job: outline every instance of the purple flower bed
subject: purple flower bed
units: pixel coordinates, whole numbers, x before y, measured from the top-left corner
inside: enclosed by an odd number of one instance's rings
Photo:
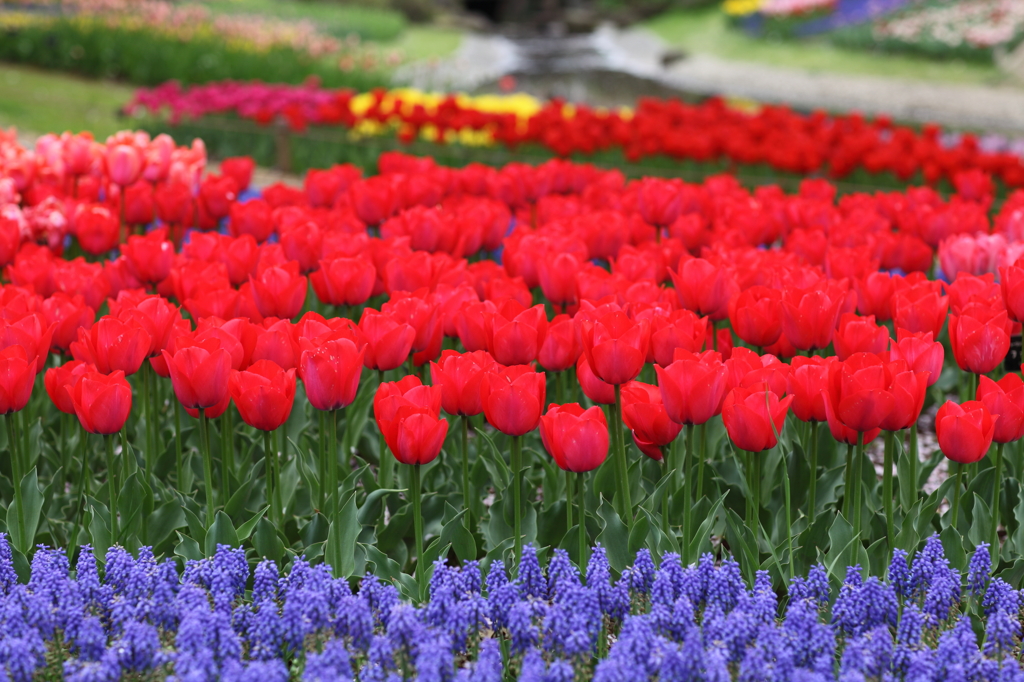
[[[188,561],[182,574],[173,560],[158,562],[145,547],[137,558],[115,546],[102,563],[84,546],[72,572],[66,552],[42,547],[34,555],[27,584],[18,582],[6,537],[0,536],[0,678],[16,682],[63,678],[77,682],[171,679],[268,682],[348,680],[394,682],[401,680],[487,682],[516,679],[524,682],[740,680],[816,681],[833,680],[1023,680],[1024,674],[1015,657],[1021,631],[1021,593],[1000,578],[991,578],[988,547],[980,545],[965,576],[949,567],[937,535],[911,560],[897,549],[886,576],[863,576],[859,566],[851,567],[836,590],[822,565],[791,581],[786,595],[775,594],[767,572],[759,572],[752,586],[745,584],[735,561],[704,555],[696,565],[682,567],[677,555],[667,553],[656,565],[648,550],[640,550],[632,567],[615,577],[602,548],[595,548],[583,577],[562,550],[556,550],[543,571],[536,551],[528,547],[513,579],[498,561],[485,570],[474,560],[458,567],[435,564],[427,600],[417,606],[401,601],[397,588],[369,575],[353,591],[346,580],[332,578],[328,568],[296,558],[284,575],[272,561],[260,561],[252,572],[244,550],[220,546],[212,559]]]

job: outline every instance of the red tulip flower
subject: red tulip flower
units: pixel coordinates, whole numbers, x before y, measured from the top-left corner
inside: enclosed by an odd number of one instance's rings
[[[231,178],[235,181],[237,187],[239,192],[245,191],[249,187],[255,167],[255,162],[250,156],[241,156],[239,157],[231,157],[221,160],[220,165],[220,170],[222,174]]]
[[[249,280],[252,286],[253,297],[260,314],[266,317],[274,317],[290,319],[299,314],[304,303],[307,291],[307,278],[299,274],[298,263],[291,261],[283,266],[269,266],[255,277],[250,276]]]
[[[824,391],[828,388],[829,362],[824,358],[817,356],[808,357],[797,356],[792,359],[790,372],[788,376],[788,394],[793,396],[792,409],[797,418],[805,422],[823,422],[827,420]]]
[[[828,404],[836,418],[843,424],[854,431],[865,433],[879,428],[895,407],[895,399],[891,391],[885,363],[876,355],[868,353],[856,353],[846,360],[833,362],[829,369]]]
[[[180,182],[170,182],[157,185],[154,194],[154,199],[157,217],[165,224],[179,226],[192,224],[193,197],[189,186]]]
[[[441,388],[443,410],[451,415],[473,416],[484,412],[481,400],[481,389],[485,374],[497,369],[497,364],[491,356],[484,351],[460,354],[455,351],[448,350],[443,352],[439,361],[431,363],[431,375],[432,383]]]
[[[896,431],[908,428],[917,423],[925,400],[928,385],[929,373],[911,370],[903,360],[887,363],[886,370],[889,382],[889,390],[894,398],[894,405],[888,416],[882,420],[880,427],[887,431]]]
[[[265,431],[273,431],[285,423],[290,415],[294,401],[296,386],[296,371],[292,369],[285,371],[276,364],[267,360],[260,360],[243,371],[232,370],[228,382],[228,390],[243,420],[252,427]]]
[[[365,349],[359,349],[351,339],[341,338],[327,341],[315,348],[302,351],[298,364],[299,374],[304,384],[307,398],[314,408],[320,410],[336,410],[348,406],[355,400],[364,363]]]
[[[540,418],[540,431],[542,442],[545,448],[562,470],[578,473],[591,471],[599,467],[607,457],[609,445],[609,435],[608,426],[603,412],[600,407],[595,406],[585,410],[577,403],[561,405],[552,404],[545,415]]]
[[[537,358],[539,363],[545,370],[553,372],[565,371],[573,366],[579,358],[582,351],[573,320],[568,315],[559,314],[550,323],[543,343],[540,348]]]
[[[80,328],[87,330],[92,326],[95,320],[95,310],[84,303],[84,298],[80,295],[71,296],[63,292],[56,292],[43,302],[40,310],[47,324],[53,326],[53,334],[51,340],[51,350],[68,354],[70,350],[70,344],[77,339],[77,333]]]
[[[114,184],[125,187],[137,181],[142,173],[144,165],[144,159],[140,150],[135,146],[128,144],[107,144],[105,160],[107,175]]]
[[[119,241],[121,229],[118,216],[106,207],[98,205],[82,205],[77,208],[74,221],[75,229],[75,235],[80,245],[85,252],[92,255],[99,255],[110,251],[116,247]]]
[[[190,324],[183,319],[179,308],[160,295],[143,296],[140,300],[125,296],[126,292],[121,292],[117,301],[110,303],[111,314],[119,319],[126,321],[130,320],[139,324],[149,335],[151,340],[148,356],[158,356],[172,338],[190,330]]]
[[[892,318],[892,308],[891,304],[894,290],[893,276],[887,272],[873,272],[854,282],[858,297],[858,312],[862,315],[867,316],[872,315],[879,321],[886,321]]]
[[[826,287],[788,290],[783,294],[782,307],[782,326],[783,332],[794,346],[801,350],[824,349],[831,343],[834,331],[845,301],[845,292],[838,287]]]
[[[34,358],[28,358],[24,348],[18,346],[11,346],[0,351],[0,414],[7,414],[24,409],[30,399],[36,375]]]
[[[271,318],[264,322],[270,325],[265,327],[255,325],[251,327],[255,332],[256,339],[251,356],[251,361],[269,360],[286,370],[298,367],[300,351],[299,344],[294,333],[294,325],[288,320],[275,320]]]
[[[184,347],[172,354],[166,350],[162,350],[162,356],[167,366],[175,395],[184,408],[203,409],[211,408],[224,401],[228,394],[228,383],[231,370],[231,357],[214,338],[198,344]]]
[[[635,378],[643,368],[647,355],[650,338],[650,326],[647,320],[631,320],[624,312],[616,311],[604,315],[594,320],[584,320],[580,326],[582,344],[588,363],[596,376],[608,384],[621,385]]]
[[[763,348],[774,344],[782,334],[782,294],[777,290],[762,286],[754,286],[745,290],[729,302],[729,318],[733,331],[745,342],[754,346]]]
[[[123,372],[119,370],[108,374],[96,372],[86,372],[68,389],[75,411],[83,428],[90,433],[105,435],[115,434],[123,427],[129,415],[132,404],[132,392]]]
[[[587,360],[586,354],[581,354],[576,364],[576,377],[582,391],[591,401],[598,404],[615,405],[615,390],[614,386],[603,381],[594,374]]]
[[[992,371],[1004,360],[1010,345],[1010,334],[1012,326],[1006,311],[979,304],[970,304],[964,309],[962,315],[949,315],[949,336],[955,360],[962,370],[980,374],[986,374]]]
[[[945,323],[949,307],[949,297],[941,295],[940,283],[927,282],[895,291],[892,303],[893,319],[897,329],[902,329],[912,333],[921,332],[929,332],[936,338]]]
[[[1024,319],[1024,268],[1016,265],[999,268],[1001,293],[1007,310],[1012,320],[1020,322]]]
[[[710,350],[698,355],[680,349],[673,364],[665,368],[659,366],[655,368],[664,405],[669,418],[677,424],[700,425],[720,413],[727,386],[728,372],[718,353]]]
[[[310,281],[319,300],[324,303],[336,306],[346,305],[351,306],[360,305],[366,302],[372,293],[376,276],[376,272],[372,261],[364,258],[353,258],[340,257],[330,260],[320,260],[320,269],[310,273]]]
[[[168,278],[175,256],[174,244],[167,240],[167,227],[161,227],[150,232],[144,236],[130,236],[125,244],[121,244],[121,253],[125,256],[130,271],[139,281],[152,286]]]
[[[637,195],[637,209],[646,222],[661,227],[666,227],[673,223],[680,216],[684,195],[683,191],[684,187],[681,181],[672,179],[668,180],[659,178],[644,178],[640,183]]]
[[[71,391],[78,380],[87,373],[96,371],[94,367],[88,363],[76,360],[72,360],[59,366],[48,369],[44,375],[44,385],[46,392],[57,409],[66,414],[75,414],[74,404],[72,400]]]
[[[142,325],[134,319],[122,320],[106,315],[88,330],[79,329],[77,341],[70,344],[71,355],[77,360],[85,361],[94,365],[98,372],[106,374],[117,371],[129,375],[137,372],[150,351],[152,338]]]
[[[902,360],[906,362],[909,368],[915,371],[923,371],[929,373],[928,386],[934,385],[938,380],[941,374],[944,362],[944,349],[942,344],[933,340],[933,334],[929,332],[912,333],[901,329],[897,329],[897,341],[891,342],[890,351],[890,360],[895,361]]]
[[[236,237],[246,234],[251,235],[256,241],[261,243],[267,240],[273,232],[274,228],[271,206],[261,198],[241,203],[231,203],[230,212],[229,229],[232,236]]]
[[[890,335],[887,327],[875,324],[875,316],[860,317],[851,313],[843,313],[840,318],[839,324],[833,336],[833,343],[839,360],[845,360],[855,353],[864,352],[877,354],[886,351],[889,345]]]
[[[622,386],[621,393],[623,408],[623,420],[632,433],[633,440],[639,449],[647,456],[659,461],[663,458],[662,448],[669,445],[678,435],[682,429],[681,425],[670,420],[663,403],[659,387],[635,381]]]
[[[550,251],[539,259],[537,266],[537,272],[540,286],[544,295],[552,304],[562,306],[575,302],[577,298],[577,292],[576,277],[582,266],[581,261],[572,253]]]
[[[485,323],[489,351],[498,363],[509,366],[526,364],[535,361],[548,331],[548,321],[542,304],[524,309],[518,302],[508,299],[498,305],[496,312],[486,314]]]
[[[960,405],[948,400],[937,412],[935,422],[936,432],[940,448],[947,458],[961,464],[970,464],[981,460],[988,451],[994,438],[996,419],[990,413],[984,403],[977,401],[967,401]]]
[[[997,382],[985,376],[980,376],[977,392],[977,401],[982,402],[993,416],[997,417],[993,439],[996,443],[1011,443],[1024,437],[1024,382],[1019,374],[1008,374]]]
[[[367,368],[385,371],[397,368],[403,364],[409,356],[416,334],[415,329],[408,324],[398,322],[388,316],[368,308],[364,311],[358,328],[366,336],[367,344],[364,361]]]
[[[400,408],[393,419],[385,421],[378,421],[379,427],[384,434],[390,450],[396,460],[403,464],[414,465],[426,464],[434,460],[442,449],[448,430],[448,421],[431,414],[411,408]]]
[[[153,221],[155,216],[154,193],[153,187],[149,182],[139,181],[125,188],[123,192],[124,202],[124,221],[129,225],[147,225]]]
[[[776,433],[781,433],[792,397],[788,396],[781,399],[765,384],[748,388],[740,387],[735,388],[726,395],[722,409],[722,417],[730,439],[737,448],[751,452],[760,452],[774,447],[777,443]]]
[[[712,320],[722,320],[728,316],[728,305],[730,300],[737,292],[737,286],[730,272],[724,267],[715,265],[701,258],[693,258],[682,263],[677,272],[669,270],[680,302],[683,307]]]
[[[675,350],[681,348],[693,353],[699,353],[704,347],[707,336],[708,318],[698,317],[693,311],[682,309],[667,315],[651,315],[650,349],[646,360],[655,362],[664,368],[672,363]]]
[[[485,418],[494,428],[510,436],[522,436],[536,428],[544,405],[546,384],[545,374],[536,372],[528,364],[502,368],[496,372],[487,373],[482,381],[481,396]]]
[[[323,233],[315,221],[306,221],[281,230],[279,242],[286,258],[298,262],[302,273],[308,273],[317,269],[321,251],[321,245]]]

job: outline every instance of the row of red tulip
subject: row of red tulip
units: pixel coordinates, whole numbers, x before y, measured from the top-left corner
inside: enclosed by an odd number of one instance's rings
[[[416,376],[381,386],[373,404],[381,433],[398,462],[417,466],[437,457],[448,430],[439,410],[462,416],[483,413],[492,427],[513,437],[513,473],[522,474],[519,438],[537,428],[559,467],[580,473],[598,466],[611,444],[620,487],[615,502],[627,523],[632,521],[623,433],[590,410],[560,401],[546,412],[546,374],[573,369],[588,400],[609,406],[613,426],[625,422],[641,452],[659,460],[680,431],[720,415],[736,448],[756,453],[774,447],[789,407],[804,422],[827,422],[834,439],[861,448],[882,430],[890,434],[913,426],[945,359],[937,336],[947,327],[954,359],[963,371],[984,376],[1003,362],[1021,309],[1024,268],[1010,264],[1000,280],[961,273],[953,284],[879,271],[878,245],[888,239],[916,239],[932,264],[932,250],[916,232],[925,209],[985,212],[985,195],[944,202],[925,190],[894,196],[846,196],[836,205],[828,183],[811,182],[795,197],[770,190],[749,194],[725,177],[697,186],[658,179],[624,187],[620,176],[560,162],[547,166],[549,191],[522,203],[458,192],[454,174],[421,160],[389,156],[390,174],[337,182],[329,211],[308,205],[313,173],[305,191],[271,211],[269,198],[240,203],[228,192],[221,212],[233,236],[193,231],[179,254],[164,227],[125,239],[118,258],[105,264],[61,260],[50,247],[20,244],[0,295],[3,413],[22,410],[51,350],[75,359],[46,372],[46,389],[59,410],[77,415],[85,430],[110,436],[122,428],[132,407],[132,390],[125,377],[147,366],[170,380],[180,404],[201,420],[218,416],[233,402],[246,424],[271,432],[289,418],[299,377],[311,404],[318,410],[339,410],[354,401],[363,367],[384,371],[430,363],[434,387],[422,387]],[[1021,438],[1024,391],[1018,376],[995,383],[982,376],[977,403],[944,406],[936,426],[944,453],[958,462],[977,461],[995,438],[1000,443]],[[442,208],[380,209],[382,197],[447,176],[450,185],[437,195]],[[357,321],[305,311],[309,281],[323,305],[356,306],[387,292],[379,311],[367,306]],[[122,176],[111,156],[124,143],[109,142],[98,184],[133,185],[148,166]],[[186,193],[190,207],[209,203],[202,188],[232,177],[198,179],[198,195]],[[463,257],[503,244],[503,264]],[[256,236],[246,213],[266,206],[268,226]],[[635,381],[647,363],[656,365],[658,387]],[[550,319],[543,304],[532,305],[535,287],[561,312]],[[837,358],[795,357],[789,365],[778,359],[833,348]],[[502,241],[500,229],[512,214],[525,222]],[[676,233],[681,220],[698,223],[699,239]],[[445,337],[458,340],[465,352],[442,351]],[[273,499],[274,463],[268,461],[268,499]],[[383,458],[380,486],[388,488],[389,459]],[[208,519],[216,506],[207,475]],[[376,224],[382,236],[371,238],[364,224]],[[893,319],[896,338],[878,321]],[[94,321],[106,297],[110,313]],[[541,173],[517,166],[521,178]],[[327,170],[336,181],[350,170]],[[15,456],[15,476],[27,463]],[[610,271],[590,261],[609,259]],[[756,351],[736,346],[733,334]]]
[[[299,132],[310,125],[355,127],[370,122],[394,126],[401,140],[414,141],[424,129],[432,131],[432,139],[444,141],[448,132],[473,131],[488,132],[494,141],[512,148],[536,143],[563,157],[619,148],[630,161],[657,155],[703,162],[724,159],[737,165],[766,164],[778,170],[802,174],[825,172],[839,179],[859,170],[892,173],[906,182],[919,173],[930,183],[953,178],[960,171],[975,169],[998,176],[1008,187],[1024,187],[1024,165],[1016,153],[982,149],[976,136],[964,135],[954,145],[943,144],[941,128],[930,124],[921,131],[895,124],[885,116],[870,121],[858,114],[831,116],[821,112],[802,114],[783,106],[766,106],[753,113],[729,106],[717,97],[695,106],[675,100],[640,98],[634,111],[610,111],[554,100],[524,115],[480,110],[453,95],[432,106],[400,92],[374,91],[368,107],[363,96],[347,90],[333,91],[310,87],[228,82],[193,86],[184,90],[176,82],[138,91],[125,111],[158,115],[167,108],[173,120],[225,114],[267,123],[280,119]]]

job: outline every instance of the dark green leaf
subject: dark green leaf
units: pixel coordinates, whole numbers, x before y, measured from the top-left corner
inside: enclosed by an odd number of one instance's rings
[[[963,538],[959,531],[951,526],[947,526],[940,534],[940,538],[942,543],[945,556],[949,561],[951,566],[958,571],[964,571],[967,567],[967,556],[965,551]]]
[[[253,543],[259,556],[276,561],[280,562],[284,555],[284,547],[272,523],[266,517],[261,517],[256,524],[256,530],[253,536]]]
[[[724,503],[727,494],[723,494],[711,507],[706,516],[701,523],[694,535],[690,540],[688,557],[693,558],[699,557],[702,553],[711,551],[711,530],[716,520],[719,510]]]
[[[354,495],[350,495],[338,514],[331,523],[324,556],[330,561],[336,576],[341,577],[349,577],[354,574],[356,541],[361,529],[358,518]]]
[[[512,477],[512,473],[502,454],[497,449],[491,437],[482,430],[478,428],[475,433],[479,437],[488,445],[491,457],[482,458],[484,465],[490,474],[495,487],[501,490],[507,489]]]
[[[146,544],[155,547],[165,540],[173,531],[187,525],[182,506],[174,499],[156,508],[148,520]]]
[[[24,475],[20,483],[22,499],[22,505],[20,509],[16,503],[12,503],[8,509],[7,520],[8,529],[14,548],[28,556],[35,544],[35,536],[43,504],[43,497],[39,488],[36,471],[33,467],[30,472]]]
[[[441,545],[450,544],[461,562],[476,559],[476,546],[474,538],[466,527],[466,518],[467,510],[463,509],[456,514],[443,526],[440,536]]]
[[[240,541],[244,541],[249,538],[256,526],[259,520],[266,514],[270,506],[266,506],[255,514],[248,520],[241,525],[237,530],[237,536]]]
[[[390,488],[391,489],[379,489],[375,490],[368,495],[358,513],[358,519],[361,525],[374,525],[378,520],[383,510],[383,504],[385,503],[387,496],[393,493],[400,493],[405,492],[405,489]]]
[[[191,560],[200,560],[204,558],[203,554],[198,543],[193,539],[178,532],[179,542],[174,551],[175,555]]]
[[[845,569],[855,564],[856,548],[857,540],[853,532],[853,527],[845,518],[842,513],[838,513],[829,531],[830,546],[825,556],[825,566],[830,576],[842,580],[845,575]]]
[[[218,511],[215,516],[215,520],[208,531],[205,540],[205,548],[207,556],[213,556],[216,551],[218,545],[227,545],[233,548],[241,546],[238,536],[230,519],[223,511]]]
[[[596,539],[605,548],[610,565],[618,572],[624,570],[631,560],[629,549],[629,540],[627,528],[613,507],[607,499],[602,498],[598,511],[598,515],[603,521],[603,529]]]
[[[204,524],[192,510],[187,507],[182,507],[186,522],[189,528],[189,534],[201,547],[205,545],[207,530]]]

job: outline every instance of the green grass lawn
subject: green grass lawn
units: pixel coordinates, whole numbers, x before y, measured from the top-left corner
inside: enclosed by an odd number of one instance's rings
[[[664,13],[646,22],[645,26],[674,46],[691,53],[705,53],[727,59],[818,71],[860,75],[884,76],[923,80],[988,85],[1009,83],[1009,79],[994,66],[956,61],[938,61],[921,57],[885,54],[837,47],[822,39],[793,40],[789,41],[757,39],[729,26],[724,13],[717,5],[706,9]]]
[[[401,13],[385,7],[377,7],[366,4],[352,4],[322,1],[278,0],[205,0],[201,2],[215,12],[227,14],[253,14],[289,20],[309,20],[314,22],[320,31],[339,37],[355,34],[367,40],[388,41],[398,38],[407,25],[407,21]]]
[[[0,127],[16,127],[20,130],[37,133],[90,130],[99,140],[129,125],[129,121],[118,119],[115,112],[131,99],[133,87],[106,81],[93,81],[64,74],[4,63],[0,63]]]
[[[414,25],[407,28],[397,40],[380,44],[383,49],[393,48],[400,50],[407,60],[419,60],[445,57],[455,52],[461,41],[463,33],[457,29]]]

